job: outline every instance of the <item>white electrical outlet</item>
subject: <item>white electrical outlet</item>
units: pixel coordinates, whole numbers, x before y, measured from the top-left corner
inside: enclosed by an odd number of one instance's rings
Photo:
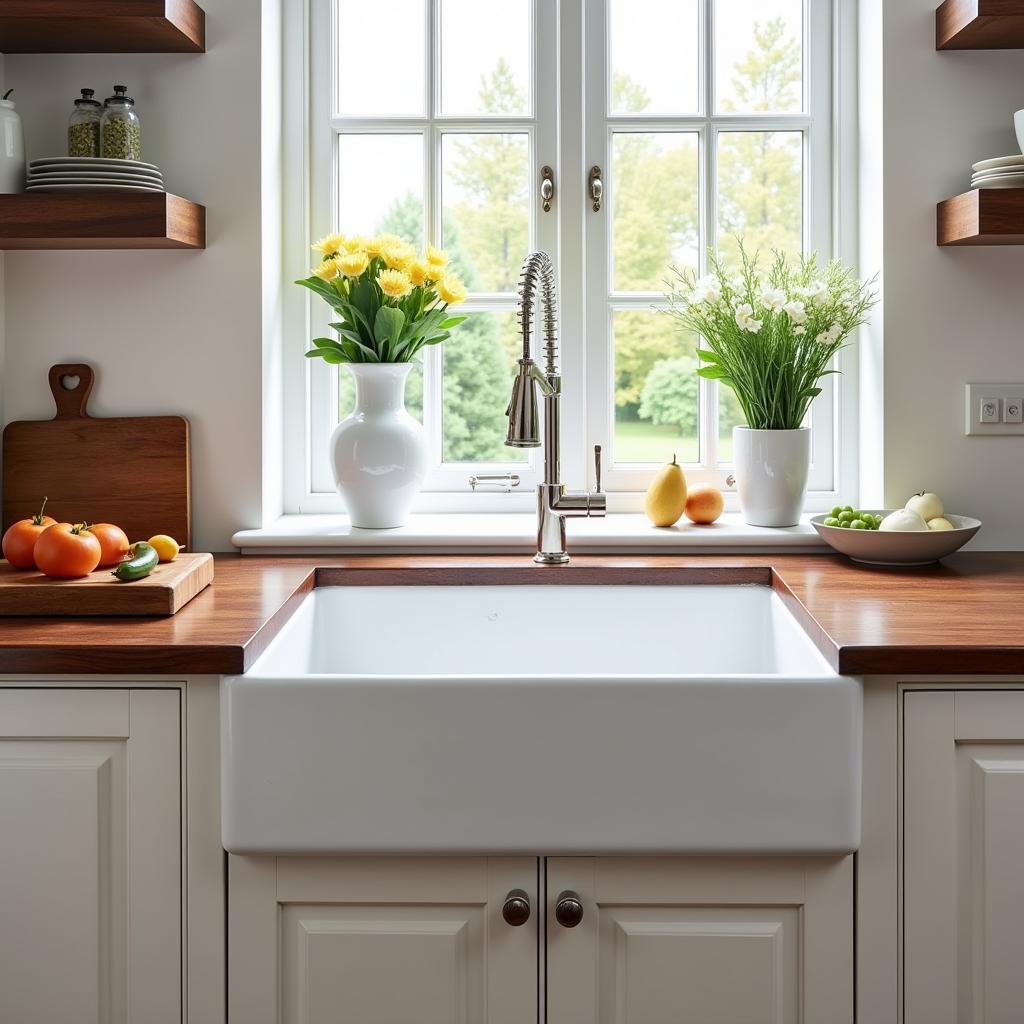
[[[966,387],[965,402],[965,431],[968,436],[1024,435],[1024,384],[968,383]]]

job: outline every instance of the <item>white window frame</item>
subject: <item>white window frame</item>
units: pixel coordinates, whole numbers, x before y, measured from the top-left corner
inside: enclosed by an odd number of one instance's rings
[[[429,151],[425,169],[426,227],[433,240],[441,237],[440,184],[437,180],[441,136],[447,132],[524,131],[530,138],[530,245],[550,252],[559,268],[564,483],[575,488],[594,484],[591,444],[600,443],[610,452],[615,409],[610,390],[611,357],[610,302],[629,308],[650,308],[661,296],[610,296],[606,281],[613,193],[610,141],[613,129],[696,131],[701,138],[700,191],[706,225],[715,230],[713,202],[714,149],[707,141],[722,129],[804,130],[804,244],[826,258],[839,254],[851,263],[857,252],[846,223],[854,214],[838,201],[838,181],[850,188],[856,157],[834,159],[839,139],[852,136],[851,109],[834,84],[852,62],[853,40],[836,32],[853,0],[806,0],[804,34],[804,113],[793,115],[711,115],[714,84],[712,64],[701,56],[702,115],[696,117],[607,115],[607,8],[604,0],[533,0],[532,116],[457,118],[438,113],[438,0],[428,0],[425,37],[427,118],[345,119],[333,116],[333,85],[314,90],[313,81],[332,83],[333,0],[297,0],[286,7],[284,32],[284,257],[287,282],[307,267],[311,241],[337,224],[332,134],[313,128],[329,121],[334,131],[422,132]],[[302,290],[289,286],[284,298],[284,513],[337,513],[345,510],[329,479],[327,446],[337,410],[337,368],[302,358],[311,337],[327,331],[328,310]],[[534,507],[533,489],[539,478],[540,452],[529,452],[529,464],[441,464],[440,350],[428,350],[424,365],[425,425],[431,445],[431,469],[416,511],[526,511]],[[856,494],[857,362],[854,348],[839,357],[842,370],[816,402],[809,512],[832,506],[838,494]],[[605,467],[612,511],[636,511],[642,506],[642,493],[657,467]],[[517,493],[469,492],[470,474],[509,472],[522,477]],[[713,382],[702,381],[702,452],[718,438]],[[712,481],[726,492],[727,508],[737,507],[726,464],[687,468],[688,479]],[[586,197],[586,174],[595,163],[604,169],[605,195],[601,213],[593,215]],[[556,199],[552,213],[541,212],[538,183],[541,165],[555,168]],[[516,304],[513,296],[473,295],[466,311],[509,310]],[[713,0],[701,0],[704,25],[712,26]],[[831,44],[810,46],[811,37]]]

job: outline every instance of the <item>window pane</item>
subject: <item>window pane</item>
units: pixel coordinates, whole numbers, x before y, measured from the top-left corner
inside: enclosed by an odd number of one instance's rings
[[[609,34],[611,55],[610,112],[617,114],[628,113],[673,114],[697,112],[699,107],[699,0],[609,0]]]
[[[340,136],[338,142],[338,168],[339,222],[335,227],[346,234],[372,235],[383,232],[395,233],[418,247],[423,244],[424,200],[423,163],[423,137],[418,134],[357,134]]]
[[[614,133],[612,146],[614,291],[663,291],[669,265],[696,267],[699,238],[698,136],[694,133]]]
[[[507,427],[505,412],[510,395],[515,361],[521,352],[521,337],[518,332],[515,312],[491,313],[469,313],[469,319],[453,331],[450,339],[442,347],[443,373],[442,445],[444,462],[527,462],[526,452],[504,446]]]
[[[424,97],[424,62],[426,27],[424,0],[389,0],[385,3],[368,3],[364,0],[337,0],[337,82],[335,106],[340,115],[354,117],[422,116],[426,113]],[[385,51],[388,68],[401,68],[401,73],[382,73],[381,64]]]
[[[737,237],[742,238],[748,251],[752,254],[759,249],[766,258],[774,248],[797,254],[802,251],[802,134],[798,132],[730,132],[720,134],[718,145],[718,251],[727,258],[734,259],[737,253]]]
[[[733,460],[733,426],[746,426],[746,419],[739,404],[732,390],[719,384],[717,389],[718,395],[718,422],[719,426],[718,459],[719,464],[731,464]]]
[[[421,362],[414,362],[406,382],[405,400],[407,412],[422,423],[423,415],[423,375]],[[338,408],[339,420],[343,419],[354,410],[356,387],[353,376],[346,366],[337,366],[338,378]]]
[[[528,114],[530,107],[530,0],[440,0],[441,74],[441,113],[448,116],[507,115]]]
[[[674,453],[682,464],[699,462],[699,379],[696,372],[696,338],[682,333],[666,314],[647,310],[620,310],[613,313],[614,346],[615,422],[613,453],[615,463],[661,463],[670,461]]]
[[[521,263],[528,251],[530,178],[528,136],[524,134],[482,133],[478,134],[444,134],[442,144],[442,182],[443,242],[469,289],[478,292],[515,292]]]
[[[803,0],[715,0],[715,80],[717,112],[792,112],[803,108],[802,70],[803,60]]]

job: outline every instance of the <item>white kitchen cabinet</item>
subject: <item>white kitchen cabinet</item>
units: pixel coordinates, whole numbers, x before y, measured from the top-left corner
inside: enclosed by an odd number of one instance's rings
[[[534,858],[283,858],[230,856],[229,861],[229,1013],[232,1024],[522,1024],[538,1019],[538,861]],[[525,923],[512,927],[501,913],[510,891],[525,891],[532,909]]]
[[[727,859],[557,858],[547,862],[547,1024],[791,1024],[848,1024],[853,1021],[853,908],[852,857],[837,859]],[[577,895],[584,915],[576,927],[563,927],[556,918],[558,899],[565,890]]]
[[[904,858],[903,862],[904,1024],[1019,1024],[1024,1018],[1024,972],[1021,968],[1021,951],[1024,947],[1024,692],[1007,690],[907,691],[904,706]]]
[[[36,688],[0,688],[0,1021],[9,1024],[121,1024],[128,1021],[165,1024],[182,1020],[182,958],[181,693],[178,689]]]

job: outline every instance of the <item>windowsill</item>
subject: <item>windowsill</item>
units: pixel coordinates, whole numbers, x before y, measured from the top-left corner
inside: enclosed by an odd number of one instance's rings
[[[533,552],[536,542],[536,518],[532,513],[450,514],[415,514],[407,526],[389,530],[353,529],[345,515],[284,515],[267,528],[238,531],[231,540],[244,554],[348,553],[446,553],[513,554]],[[690,551],[702,553],[796,553],[821,550],[826,547],[804,515],[799,525],[788,528],[759,528],[745,524],[738,513],[728,513],[712,526],[696,526],[685,520],[671,528],[654,528],[643,515],[619,513],[601,519],[571,520],[568,525],[569,552],[590,553],[617,551],[651,554]]]

